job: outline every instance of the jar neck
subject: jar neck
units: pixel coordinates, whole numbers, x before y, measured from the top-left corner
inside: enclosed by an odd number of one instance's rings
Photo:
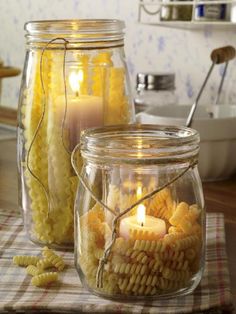
[[[103,128],[96,128],[87,130],[82,133],[81,140],[81,153],[84,158],[94,162],[115,163],[124,163],[140,165],[155,164],[186,163],[186,162],[197,163],[199,148],[199,137],[198,132],[192,129],[184,127],[145,125],[122,125],[120,126],[111,126]]]
[[[67,43],[67,49],[99,49],[111,47],[120,47],[124,45],[124,22],[119,20],[91,20],[63,20],[41,21],[33,21],[25,24],[26,40],[28,46],[44,47],[49,42],[53,41],[50,45],[50,49],[57,49],[64,48],[66,41]]]

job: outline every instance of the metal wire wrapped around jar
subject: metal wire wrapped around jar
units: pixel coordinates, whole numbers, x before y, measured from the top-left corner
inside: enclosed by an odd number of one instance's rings
[[[133,125],[89,130],[83,133],[81,143],[74,150],[72,156],[72,164],[80,180],[80,185],[75,206],[76,224],[76,251],[75,262],[82,282],[95,293],[104,296],[117,298],[122,297],[132,298],[145,296],[154,297],[181,295],[192,291],[200,281],[203,268],[204,254],[204,205],[202,195],[201,186],[197,172],[198,136],[196,132],[186,128],[162,127],[157,127],[142,125]],[[77,165],[77,160],[80,155],[80,147],[84,165],[80,174]],[[99,192],[93,189],[98,178],[101,183]],[[144,211],[140,222],[140,210]]]

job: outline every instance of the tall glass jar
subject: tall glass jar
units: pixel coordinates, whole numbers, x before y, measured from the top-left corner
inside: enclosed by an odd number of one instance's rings
[[[133,118],[133,109],[131,103],[129,82],[127,74],[124,52],[124,22],[117,20],[64,20],[60,21],[37,21],[26,23],[25,27],[27,44],[24,71],[22,81],[19,104],[18,157],[21,187],[20,186],[22,212],[24,216],[24,224],[29,237],[34,242],[60,247],[73,245],[73,229],[74,224],[73,213],[74,199],[77,183],[77,179],[71,165],[70,158],[71,152],[80,139],[81,130],[91,127],[125,123],[130,123]]]
[[[83,163],[82,171],[79,173],[78,164],[80,153],[77,146],[72,154],[72,162],[75,170],[80,179],[75,205],[75,245],[75,264],[82,283],[95,294],[106,297],[126,299],[180,296],[192,292],[200,282],[204,265],[205,239],[205,214],[202,187],[198,172],[197,165],[199,146],[199,136],[197,131],[184,127],[140,125],[129,125],[90,129],[83,133],[80,146]],[[96,180],[100,178],[102,193],[96,193]]]

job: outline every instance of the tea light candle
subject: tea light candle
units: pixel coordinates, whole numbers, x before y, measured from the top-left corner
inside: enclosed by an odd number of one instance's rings
[[[83,79],[83,72],[79,71],[78,73],[72,72],[69,77],[70,86],[75,95],[67,95],[67,107],[66,118],[65,122],[69,132],[70,148],[73,149],[80,139],[80,134],[83,130],[88,128],[102,126],[103,124],[103,102],[101,97],[90,95],[83,95],[79,94],[80,88],[80,84]],[[59,96],[57,100],[58,106],[62,110],[61,114],[64,114],[65,106],[65,96]]]
[[[128,240],[129,239],[131,238],[131,234],[140,234],[141,237],[144,236],[144,240],[146,236],[147,236],[149,240],[153,240],[164,237],[166,233],[166,225],[164,220],[148,215],[145,214],[146,209],[144,205],[140,204],[137,209],[137,215],[135,215],[122,219],[120,223],[120,236]]]

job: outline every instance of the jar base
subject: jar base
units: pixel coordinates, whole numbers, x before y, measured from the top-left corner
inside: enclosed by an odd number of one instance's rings
[[[92,288],[88,285],[84,275],[82,271],[78,268],[77,267],[77,271],[79,275],[81,281],[84,287],[90,292],[94,295],[109,300],[127,302],[142,301],[146,300],[145,301],[149,300],[151,301],[156,300],[173,299],[171,298],[182,297],[191,294],[197,287],[199,284],[201,280],[203,272],[203,268],[200,270],[192,277],[190,282],[188,286],[181,288],[176,291],[170,291],[166,293],[161,294],[149,295],[150,296],[144,295],[124,295],[118,294],[110,295]]]
[[[74,249],[74,244],[69,243],[67,244],[48,243],[42,242],[37,239],[36,239],[28,234],[27,235],[29,240],[36,245],[43,247],[47,246],[48,248],[53,249],[57,251],[68,251],[72,252]]]

